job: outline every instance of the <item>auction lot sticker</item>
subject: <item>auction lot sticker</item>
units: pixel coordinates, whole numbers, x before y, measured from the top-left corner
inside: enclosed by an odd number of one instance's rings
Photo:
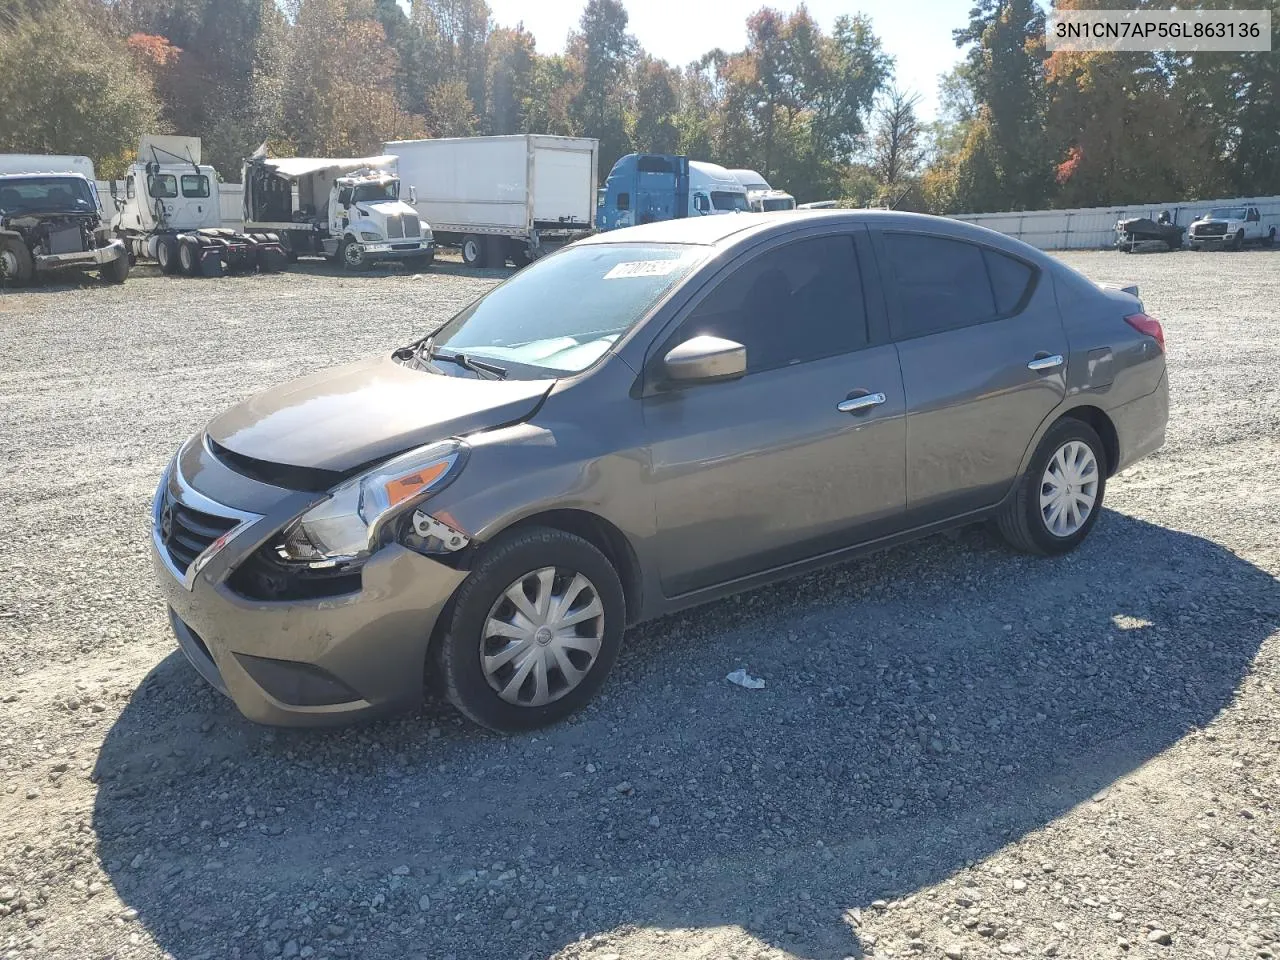
[[[1045,24],[1048,51],[1104,52],[1109,51],[1171,51],[1268,52],[1272,50],[1271,10],[1203,10],[1071,10],[1050,12]]]

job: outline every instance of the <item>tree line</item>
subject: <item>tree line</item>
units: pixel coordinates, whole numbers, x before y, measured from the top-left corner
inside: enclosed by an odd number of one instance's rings
[[[201,136],[206,157],[226,180],[239,180],[241,159],[265,140],[276,155],[358,156],[378,152],[384,140],[527,132],[596,137],[601,142],[601,177],[618,157],[632,150],[675,153],[756,170],[803,200],[839,199],[854,207],[879,204],[941,213],[1092,205],[1223,195],[1280,193],[1280,54],[1047,53],[1043,10],[1035,0],[979,0],[953,35],[963,60],[939,79],[940,115],[932,124],[919,119],[919,94],[895,83],[894,65],[865,15],[846,14],[824,31],[802,4],[789,12],[766,7],[747,18],[747,44],[739,51],[711,50],[692,63],[674,66],[647,53],[630,32],[622,0],[589,0],[562,53],[541,53],[523,25],[497,26],[482,0],[101,0],[0,0],[0,152],[89,154],[107,178],[128,164],[140,133],[167,132]],[[1058,8],[1154,5],[1158,0],[1055,0]],[[1272,0],[1274,24],[1280,23],[1280,0]]]

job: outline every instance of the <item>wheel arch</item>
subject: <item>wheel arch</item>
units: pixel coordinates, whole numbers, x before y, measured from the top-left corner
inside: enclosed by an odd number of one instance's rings
[[[1107,478],[1113,476],[1120,461],[1120,452],[1118,432],[1110,416],[1098,406],[1086,404],[1069,409],[1056,419],[1055,423],[1065,419],[1075,419],[1087,424],[1096,432],[1103,443],[1105,455],[1107,459]]]

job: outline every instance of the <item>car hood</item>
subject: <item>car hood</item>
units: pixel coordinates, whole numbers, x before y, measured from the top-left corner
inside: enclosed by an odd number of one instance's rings
[[[269,389],[220,414],[206,427],[209,437],[232,453],[266,462],[345,473],[426,443],[518,422],[531,416],[556,381],[552,380],[485,380],[437,374],[406,367],[387,356],[337,367]]]

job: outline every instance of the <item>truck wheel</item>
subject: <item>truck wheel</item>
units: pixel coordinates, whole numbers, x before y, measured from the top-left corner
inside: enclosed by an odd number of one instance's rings
[[[344,238],[340,245],[338,258],[344,269],[350,271],[363,271],[368,270],[371,264],[361,245],[348,238]]]
[[[157,246],[157,261],[162,273],[169,275],[175,273],[178,267],[178,256],[176,239],[171,236],[164,236],[159,239]]]
[[[1244,237],[1245,235],[1243,230],[1238,230],[1234,238],[1231,247],[1232,250],[1238,251],[1242,249],[1244,245]]]
[[[111,284],[123,284],[126,280],[130,271],[130,258],[126,255],[103,264],[99,271],[102,279]]]
[[[505,237],[488,237],[486,245],[486,266],[493,268],[506,268],[508,260],[508,243]]]
[[[462,247],[462,255],[464,264],[470,267],[482,268],[488,266],[487,249],[483,238],[475,235],[466,235],[463,240]]]
[[[279,242],[286,259],[290,263],[296,263],[299,256],[298,252],[294,249],[291,232],[286,230],[280,233],[279,238]]]
[[[405,263],[410,270],[417,272],[422,272],[428,269],[434,263],[434,253],[428,253],[422,255],[406,258]]]
[[[1277,231],[1274,226],[1270,228],[1265,240],[1265,244],[1269,247],[1275,245]]]
[[[508,253],[509,258],[516,268],[520,269],[529,265],[533,259],[529,251],[528,245],[525,241],[517,240],[513,240],[509,242]]]
[[[199,248],[196,241],[185,238],[179,241],[178,252],[178,260],[182,273],[190,277],[201,276]]]
[[[34,264],[30,252],[20,240],[14,239],[0,240],[0,286],[11,284],[18,285],[29,283],[34,275]]]
[[[277,273],[282,272],[290,261],[286,252],[270,247],[261,247],[257,254],[259,271],[263,273]]]

